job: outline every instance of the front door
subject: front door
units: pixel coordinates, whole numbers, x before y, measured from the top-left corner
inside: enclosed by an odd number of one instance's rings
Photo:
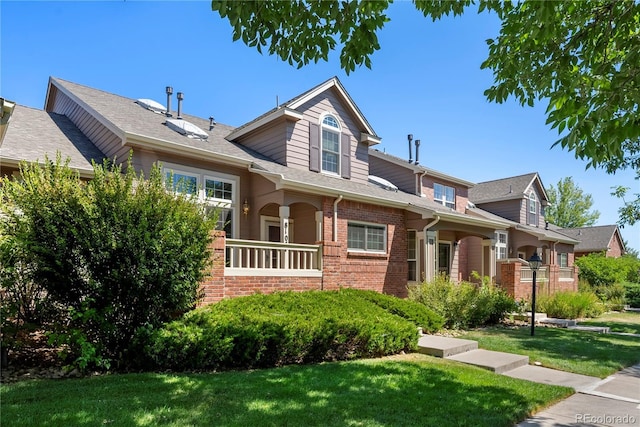
[[[448,276],[450,275],[451,249],[451,243],[438,243],[438,274],[444,274]]]

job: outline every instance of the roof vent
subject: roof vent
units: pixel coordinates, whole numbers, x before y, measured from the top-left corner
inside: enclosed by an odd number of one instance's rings
[[[213,116],[210,116],[209,119],[209,131],[213,130],[214,126],[217,124]]]
[[[159,114],[164,114],[166,111],[164,106],[158,102],[155,101],[151,99],[137,99],[135,102],[144,108]]]
[[[398,191],[398,187],[389,181],[383,178],[373,175],[369,175],[368,177],[368,181],[384,189],[392,191]]]
[[[165,123],[167,127],[177,132],[190,138],[195,139],[206,140],[209,135],[203,130],[194,124],[188,121],[181,119],[167,119]]]

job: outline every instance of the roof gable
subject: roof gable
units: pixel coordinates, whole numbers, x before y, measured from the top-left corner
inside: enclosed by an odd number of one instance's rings
[[[510,200],[519,200],[528,195],[532,187],[536,187],[537,191],[541,198],[541,203],[544,205],[548,204],[548,197],[541,180],[537,172],[518,176],[483,182],[477,184],[469,190],[469,200],[476,204]]]
[[[348,111],[354,119],[362,134],[360,142],[364,142],[369,145],[373,145],[379,143],[380,139],[337,77],[334,77],[295,97],[236,129],[227,136],[231,141],[240,138],[253,131],[282,117],[296,121],[301,119],[302,115],[297,109],[324,92],[332,89],[347,107]]]
[[[573,228],[567,228],[559,230],[561,233],[574,238],[580,242],[580,243],[575,246],[575,252],[598,252],[605,251],[609,248],[613,238],[617,236],[624,251],[624,242],[618,227],[616,224],[612,225],[597,226]]]

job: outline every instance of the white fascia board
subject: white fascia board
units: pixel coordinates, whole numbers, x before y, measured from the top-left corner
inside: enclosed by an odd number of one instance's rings
[[[94,178],[94,172],[93,168],[82,168],[78,167],[70,166],[71,169],[77,172],[83,178]],[[1,161],[3,166],[18,168],[24,159],[19,159],[3,157]],[[44,161],[38,160],[38,164],[44,165]]]
[[[468,187],[469,188],[474,186],[477,184],[428,168],[415,164],[387,154],[374,149],[369,150],[369,155],[400,166],[410,170],[414,173],[426,173],[430,176]]]
[[[49,84],[54,86],[61,92],[66,95],[90,114],[91,116],[117,136],[121,138],[124,146],[125,140],[125,134],[126,132],[107,119],[79,98],[76,95],[60,85],[58,85],[56,80],[52,77],[50,77]],[[45,101],[45,109],[49,100],[50,92],[48,88],[47,93],[47,97]]]
[[[295,110],[288,107],[282,107],[253,122],[246,126],[233,131],[225,138],[232,141],[245,135],[279,118],[283,117],[288,120],[294,121],[298,121],[303,118],[303,114]]]
[[[246,167],[252,163],[250,161],[225,154],[213,152],[199,148],[159,139],[137,134],[126,132],[124,136],[127,144],[155,150],[159,149],[167,153],[191,156],[196,159],[200,159],[216,161],[223,161],[234,166]]]
[[[381,138],[377,137],[377,136],[362,132],[360,138],[360,142],[367,143],[369,147],[370,146],[381,143]]]
[[[511,226],[511,223],[504,221],[499,221],[487,219],[472,217],[468,215],[447,213],[441,212],[437,212],[441,219],[451,222],[470,225],[479,226],[496,229],[505,230]]]
[[[295,190],[333,197],[339,197],[340,195],[349,200],[371,204],[383,205],[383,206],[407,209],[410,204],[403,202],[398,202],[388,199],[340,190],[304,182],[289,180],[282,175],[277,173],[260,170],[253,168],[249,168],[251,172],[260,174],[275,184],[278,190],[282,189]]]

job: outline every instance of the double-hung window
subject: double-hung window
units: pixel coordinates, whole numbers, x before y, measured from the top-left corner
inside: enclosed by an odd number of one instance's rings
[[[507,259],[507,232],[496,232],[496,242],[495,246],[496,252],[496,259]]]
[[[386,226],[382,225],[364,223],[348,222],[348,250],[355,251],[360,251],[386,253]]]
[[[535,193],[532,191],[529,196],[528,203],[528,224],[531,225],[537,225],[537,201]]]
[[[239,178],[235,176],[197,169],[179,165],[164,165],[163,172],[167,183],[167,187],[177,193],[192,196],[208,210],[213,209],[217,210],[218,217],[217,230],[225,230],[227,238],[231,238],[237,233],[236,226],[237,206],[239,183]]]
[[[568,267],[568,253],[558,253],[557,256],[557,262],[559,266],[559,267],[563,268],[564,267]]]
[[[322,142],[322,159],[321,163],[322,171],[336,174],[340,174],[340,126],[336,118],[330,115],[326,115],[323,120],[321,128]]]
[[[434,201],[452,209],[455,209],[455,188],[436,183],[434,183]]]

